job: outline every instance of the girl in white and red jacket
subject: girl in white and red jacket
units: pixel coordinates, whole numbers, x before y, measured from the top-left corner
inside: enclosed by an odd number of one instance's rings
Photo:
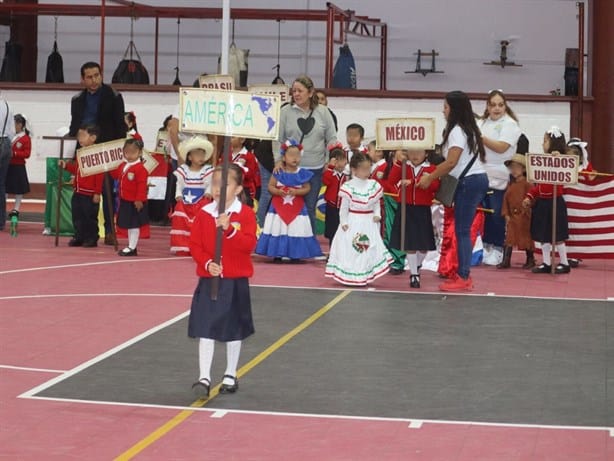
[[[431,182],[428,188],[423,189],[416,186],[422,177],[427,176],[435,170],[436,166],[429,163],[425,150],[410,150],[408,151],[401,151],[389,174],[389,182],[391,186],[397,186],[400,198],[405,184],[406,217],[405,234],[401,236],[401,207],[397,208],[391,236],[391,246],[396,249],[401,249],[401,239],[404,239],[403,250],[407,252],[410,272],[410,288],[420,288],[420,279],[419,268],[427,252],[436,248],[435,240],[432,222],[431,207],[435,194],[439,187],[440,180],[436,179]],[[404,184],[402,178],[402,167],[406,171]]]
[[[31,156],[31,140],[29,131],[26,126],[27,122],[26,118],[21,114],[14,115],[15,130],[16,134],[12,141],[12,154],[7,172],[6,189],[6,194],[15,194],[15,200],[14,207],[10,215],[19,214],[20,205],[24,194],[30,192],[30,188],[26,168],[26,160]]]
[[[249,279],[253,274],[251,255],[256,246],[256,218],[253,210],[240,199],[243,194],[243,170],[238,164],[230,164],[227,178],[226,207],[222,213],[218,208],[221,194],[222,170],[219,166],[213,173],[211,185],[212,202],[201,208],[196,215],[190,238],[190,252],[196,264],[196,270],[199,280],[191,305],[188,328],[188,337],[199,338],[199,379],[191,386],[197,398],[205,399],[209,397],[211,382],[211,367],[216,340],[226,344],[227,366],[220,389],[220,393],[235,393],[238,389],[237,370],[242,341],[254,333],[249,286]],[[215,263],[216,237],[219,227],[224,231],[220,263]],[[217,300],[211,299],[213,277],[219,277]]]

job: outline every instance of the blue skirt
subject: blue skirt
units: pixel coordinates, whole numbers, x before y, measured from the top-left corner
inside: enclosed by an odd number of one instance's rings
[[[225,342],[242,340],[255,333],[252,315],[249,283],[247,278],[219,278],[218,299],[215,301],[211,300],[211,292],[212,278],[201,277],[195,290],[191,306],[188,328],[188,336],[195,338],[207,338]]]

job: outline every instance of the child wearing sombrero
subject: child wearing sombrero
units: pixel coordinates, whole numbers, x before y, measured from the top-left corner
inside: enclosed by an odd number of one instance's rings
[[[190,255],[189,245],[192,224],[199,209],[208,202],[207,191],[210,187],[213,170],[212,159],[214,147],[211,142],[202,136],[195,136],[182,142],[179,146],[179,152],[184,162],[173,174],[177,177],[176,196],[176,205],[171,218],[171,252],[177,255]]]
[[[511,159],[504,162],[510,173],[511,181],[504,195],[502,209],[502,216],[504,216],[506,221],[506,235],[503,259],[501,263],[497,265],[498,270],[511,267],[511,258],[512,250],[514,246],[521,250],[525,250],[526,254],[526,260],[523,269],[530,269],[535,266],[534,251],[534,243],[532,239],[530,230],[531,220],[531,209],[523,206],[523,201],[526,195],[532,186],[527,180],[526,175],[526,159],[524,155],[520,154],[514,154]]]

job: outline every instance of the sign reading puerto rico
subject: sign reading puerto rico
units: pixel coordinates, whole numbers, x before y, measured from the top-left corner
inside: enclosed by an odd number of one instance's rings
[[[578,157],[571,155],[533,154],[527,154],[527,181],[534,183],[542,183],[551,184],[570,185],[577,184],[578,180]]]
[[[435,145],[435,119],[431,118],[381,118],[376,120],[376,149],[381,150],[406,149],[434,149]]]
[[[124,161],[123,154],[123,148],[126,138],[120,139],[101,144],[97,144],[77,150],[77,160],[81,176],[85,177],[112,171],[116,169]],[[158,166],[158,162],[148,151],[143,150],[142,158],[145,169],[150,173]]]
[[[279,130],[280,105],[279,97],[272,95],[262,95],[239,91],[221,91],[193,88],[180,88],[180,121],[181,131],[196,133],[215,134],[225,136],[236,136],[260,139],[277,139]]]
[[[203,75],[199,77],[199,82],[200,88],[203,88],[216,90],[229,91],[234,90],[234,78],[229,75],[213,74],[215,75]]]
[[[123,160],[123,147],[126,139],[122,138],[108,142],[85,147],[77,150],[77,160],[80,172],[83,177],[112,171],[118,167]]]
[[[284,84],[273,84],[269,85],[265,84],[259,84],[255,85],[250,85],[247,91],[253,94],[276,95],[280,98],[280,104],[284,105],[283,104],[290,101],[290,90],[288,85]]]

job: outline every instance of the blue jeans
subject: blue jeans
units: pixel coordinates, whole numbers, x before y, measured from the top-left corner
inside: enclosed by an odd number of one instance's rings
[[[259,167],[261,178],[261,185],[262,183],[260,198],[258,203],[257,218],[259,225],[263,228],[266,215],[271,199],[271,195],[268,190],[268,186],[272,173],[269,171],[259,163]]]
[[[308,214],[311,224],[314,235],[316,234],[316,209],[318,197],[322,186],[322,176],[324,168],[323,167],[318,169],[308,169],[314,174],[309,183],[311,187],[310,191],[305,197],[305,202],[307,209]]]
[[[491,190],[492,193],[485,196],[484,203],[484,207],[487,209],[492,209],[494,213],[485,213],[485,220],[483,242],[498,247],[503,247],[505,239],[506,225],[505,219],[501,214],[501,212],[505,190]]]
[[[0,139],[0,230],[4,229],[6,222],[6,183],[9,164],[11,156],[11,139],[4,137]]]
[[[469,279],[472,255],[472,248],[470,232],[471,226],[476,213],[476,209],[484,197],[488,189],[488,176],[484,173],[467,176],[460,180],[457,187],[454,199],[455,232],[457,240],[458,274],[462,279]]]

